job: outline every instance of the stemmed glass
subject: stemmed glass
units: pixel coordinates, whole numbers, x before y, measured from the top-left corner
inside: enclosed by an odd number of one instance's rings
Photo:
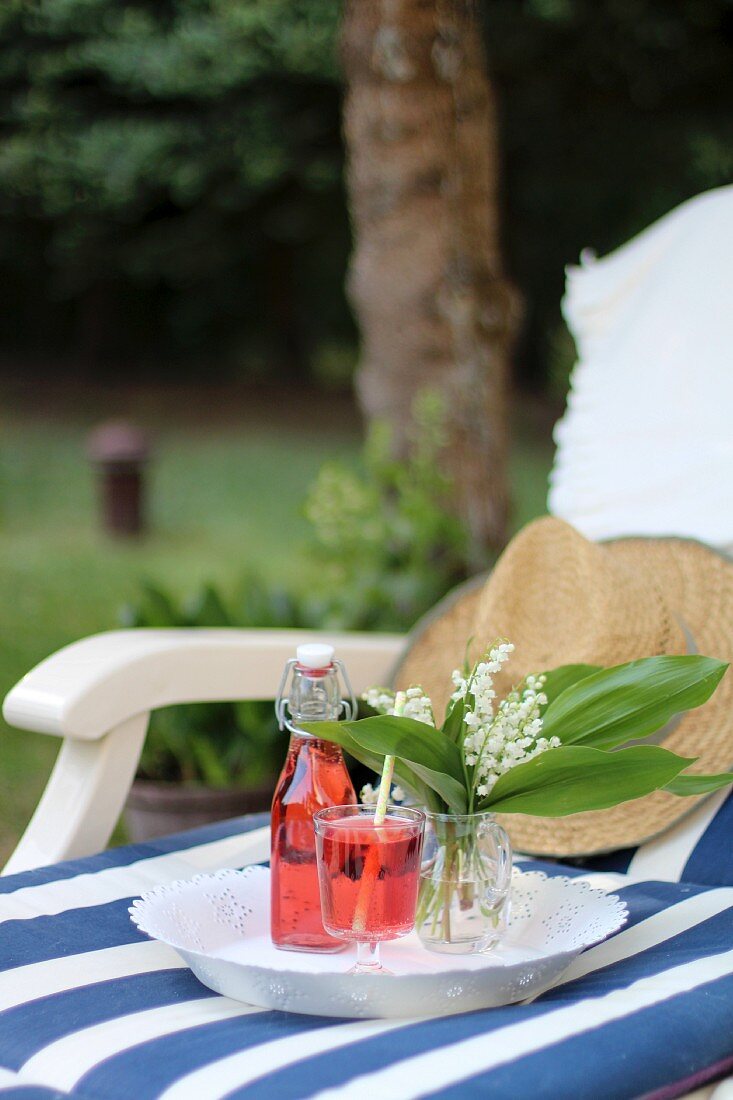
[[[323,925],[332,936],[357,943],[357,963],[348,973],[390,974],[379,961],[379,943],[409,934],[414,927],[425,816],[421,810],[390,805],[383,823],[374,825],[374,807],[347,805],[326,808],[314,814],[317,860]]]

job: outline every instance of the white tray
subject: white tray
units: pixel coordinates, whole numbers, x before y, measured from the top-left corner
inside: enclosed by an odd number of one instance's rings
[[[626,923],[626,903],[577,879],[514,870],[511,915],[502,943],[486,955],[447,956],[426,951],[415,934],[381,945],[382,960],[392,975],[346,975],[355,958],[355,947],[333,954],[280,951],[272,945],[269,932],[269,869],[252,865],[242,871],[226,870],[155,888],[130,907],[131,918],[141,931],[173,947],[203,984],[224,995],[263,1008],[334,1017],[405,1017],[455,1013],[507,1004],[536,995],[550,987],[584,948],[605,938]]]

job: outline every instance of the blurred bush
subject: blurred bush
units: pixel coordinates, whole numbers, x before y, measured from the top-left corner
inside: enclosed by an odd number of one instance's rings
[[[166,781],[200,782],[212,787],[225,787],[244,783],[253,789],[276,778],[284,758],[288,735],[281,733],[275,719],[272,701],[248,701],[193,704],[163,708],[152,713],[138,772],[144,778]],[[228,607],[215,587],[207,583],[190,599],[180,603],[162,587],[146,582],[137,601],[124,607],[120,615],[122,626],[131,627],[293,627],[305,625],[297,599],[283,590],[265,586],[259,578],[251,576],[244,578],[240,593]]]
[[[331,628],[406,630],[469,572],[469,547],[467,533],[448,506],[451,483],[440,470],[440,453],[444,442],[442,408],[438,397],[426,391],[416,399],[413,409],[414,426],[410,452],[402,462],[393,459],[388,426],[379,423],[372,428],[364,448],[361,470],[356,471],[338,462],[325,463],[306,501],[306,515],[314,532],[310,554],[319,571],[318,589],[321,593],[320,625]]]
[[[140,371],[205,362],[221,374],[253,372],[264,362],[285,372],[305,369],[311,351],[325,335],[352,334],[341,287],[348,246],[347,219],[342,191],[338,82],[333,47],[339,9],[328,0],[35,0],[9,0],[0,7],[0,267],[7,296],[0,326],[1,343],[65,347],[89,363],[139,364]]]
[[[330,0],[6,0],[0,7],[0,273],[4,290],[0,343],[5,352],[51,355],[96,366],[125,364],[125,371],[258,375],[307,373],[333,381],[348,372],[349,357],[332,352],[355,337],[342,287],[350,237],[343,191],[336,39],[340,5]],[[679,202],[733,177],[733,8],[728,0],[495,0],[482,6],[489,61],[500,109],[504,240],[510,272],[527,300],[527,324],[520,356],[527,378],[545,378],[548,336],[558,327],[564,263],[576,260],[582,246],[610,250]]]
[[[261,627],[381,630],[406,631],[448,591],[468,574],[468,541],[460,524],[445,507],[451,484],[439,471],[443,416],[440,401],[427,391],[415,401],[415,434],[407,461],[397,463],[391,456],[386,426],[377,424],[366,443],[360,471],[332,462],[323,466],[304,506],[313,534],[305,549],[303,590],[297,593],[270,585],[251,573],[243,579],[238,593],[228,601],[212,584],[205,584],[193,598],[180,602],[158,584],[143,583],[139,599],[121,609],[120,620],[125,627]],[[153,712],[139,770],[142,777],[172,781],[196,781],[219,787],[246,774],[248,786],[255,786],[275,774],[285,753],[285,741],[276,724],[271,701],[178,705]]]

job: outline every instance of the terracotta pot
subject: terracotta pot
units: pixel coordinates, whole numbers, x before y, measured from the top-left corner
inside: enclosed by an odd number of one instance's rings
[[[274,782],[252,789],[188,787],[179,784],[140,779],[136,779],[131,788],[123,814],[123,819],[131,842],[140,842],[241,815],[270,809],[274,788]]]

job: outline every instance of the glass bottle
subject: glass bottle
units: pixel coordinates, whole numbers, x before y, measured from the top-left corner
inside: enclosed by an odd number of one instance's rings
[[[356,796],[339,746],[306,733],[300,727],[301,722],[328,720],[355,715],[356,705],[342,662],[334,660],[334,648],[320,643],[298,646],[296,658],[287,662],[276,703],[276,711],[281,728],[290,729],[290,741],[287,757],[274,794],[271,821],[271,932],[273,943],[280,949],[331,952],[343,949],[344,942],[327,935],[322,923],[316,857],[313,815],[318,810],[336,805],[356,804]],[[342,700],[339,681],[340,670],[351,699]]]

